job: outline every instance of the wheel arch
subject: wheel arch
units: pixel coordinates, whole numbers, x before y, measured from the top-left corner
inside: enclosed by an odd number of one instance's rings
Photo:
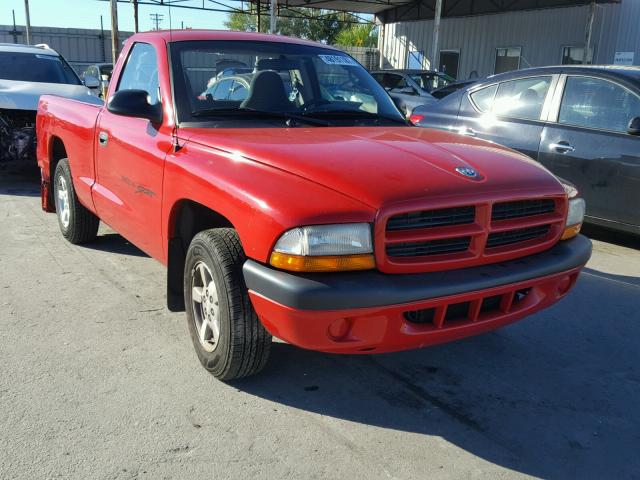
[[[52,135],[49,141],[47,164],[47,179],[43,178],[43,182],[47,184],[47,187],[45,191],[46,198],[43,198],[43,204],[44,210],[51,213],[55,213],[55,203],[53,197],[53,182],[55,171],[60,160],[68,157],[67,150],[63,140],[59,137],[55,135]]]
[[[168,241],[167,250],[167,306],[170,311],[185,311],[183,284],[184,268],[187,250],[193,238],[199,232],[213,228],[222,228],[226,227],[235,229],[233,223],[223,214],[205,205],[189,199],[180,199],[172,206],[168,221],[167,236]]]

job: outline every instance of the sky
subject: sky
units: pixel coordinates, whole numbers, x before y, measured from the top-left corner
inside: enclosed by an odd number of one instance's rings
[[[109,2],[97,0],[29,0],[31,26],[37,26],[100,29],[100,15],[102,15],[105,29],[110,29],[110,11]],[[178,29],[184,21],[184,27],[218,29],[224,29],[224,24],[227,14],[219,12],[210,12],[171,7],[172,26]],[[0,25],[13,25],[12,10],[15,10],[16,24],[25,25],[25,9],[24,0],[0,0]],[[154,13],[163,14],[164,18],[160,24],[161,28],[169,28],[169,12],[167,7],[139,5],[139,23],[141,31],[152,29],[154,25],[149,15]],[[133,7],[127,3],[118,3],[118,15],[119,31],[133,31]],[[236,1],[226,2],[237,8],[240,4]],[[191,1],[192,5],[202,4],[198,1]],[[210,5],[215,8],[215,4]]]

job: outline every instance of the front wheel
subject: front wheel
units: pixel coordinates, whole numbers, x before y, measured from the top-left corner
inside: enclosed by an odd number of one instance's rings
[[[202,365],[220,380],[231,380],[252,375],[260,371],[265,366],[270,352],[271,336],[262,326],[250,301],[242,272],[242,266],[246,259],[239,239],[235,230],[226,228],[208,230],[198,233],[193,239],[187,253],[184,276],[184,292],[189,331],[198,357]]]
[[[68,159],[60,159],[55,170],[53,182],[55,203],[59,226],[62,234],[68,241],[74,244],[81,244],[95,239],[97,235],[99,224],[99,218],[81,204],[78,200],[74,189]]]

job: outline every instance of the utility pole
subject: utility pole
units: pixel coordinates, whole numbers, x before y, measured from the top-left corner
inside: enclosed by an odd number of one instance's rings
[[[138,8],[138,0],[132,0],[133,5],[134,25],[134,32],[137,33],[139,32]]]
[[[13,43],[16,44],[18,43],[18,36],[19,32],[17,30],[16,25],[15,14],[15,10],[12,10],[13,22],[13,29],[10,33],[12,34],[13,38]]]
[[[435,70],[439,69],[438,49],[439,37],[439,31],[441,16],[442,4],[442,0],[436,0],[436,5],[434,18],[433,31],[433,42],[432,49],[431,62],[430,69]]]
[[[112,61],[115,66],[119,53],[118,27],[117,6],[117,0],[110,0],[111,14],[111,29],[112,51]]]
[[[149,15],[152,21],[155,25],[154,30],[159,30],[160,28],[160,23],[162,22],[163,18],[163,14],[153,13]]]
[[[583,52],[583,56],[582,63],[587,64],[589,60],[589,52],[591,48],[592,32],[596,9],[596,0],[591,0],[588,16],[585,37],[585,46]]]
[[[258,0],[257,5],[256,3],[257,9],[257,32],[260,33],[261,29],[261,25],[260,27],[261,21],[261,9],[260,0]]]
[[[105,39],[103,21],[103,17],[104,16],[100,15],[100,39],[101,51],[102,61],[106,63],[105,43]]]
[[[271,0],[270,5],[270,26],[269,33],[271,34],[275,34],[276,32],[277,10],[277,0]]]
[[[26,41],[27,45],[31,45],[31,34],[30,15],[29,2],[30,1],[26,0],[24,1],[25,5],[26,27]]]

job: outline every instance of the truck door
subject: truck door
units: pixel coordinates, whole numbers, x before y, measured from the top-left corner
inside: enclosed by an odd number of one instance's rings
[[[631,119],[640,116],[640,96],[620,84],[606,79],[585,75],[568,75],[566,80],[559,105],[545,128],[540,146],[539,161],[555,174],[575,184],[586,201],[588,216],[634,225],[640,224],[637,207],[640,196],[640,136],[628,134],[627,129]]]
[[[161,223],[162,184],[165,157],[171,145],[171,132],[161,125],[153,125],[148,119],[120,116],[103,109],[98,121],[96,132],[96,172],[97,180],[93,190],[94,202],[100,218],[120,234],[153,257],[163,258]],[[152,104],[161,100],[158,71],[158,53],[152,44],[136,42],[129,50],[126,62],[119,76],[115,92],[129,89],[146,91]]]

